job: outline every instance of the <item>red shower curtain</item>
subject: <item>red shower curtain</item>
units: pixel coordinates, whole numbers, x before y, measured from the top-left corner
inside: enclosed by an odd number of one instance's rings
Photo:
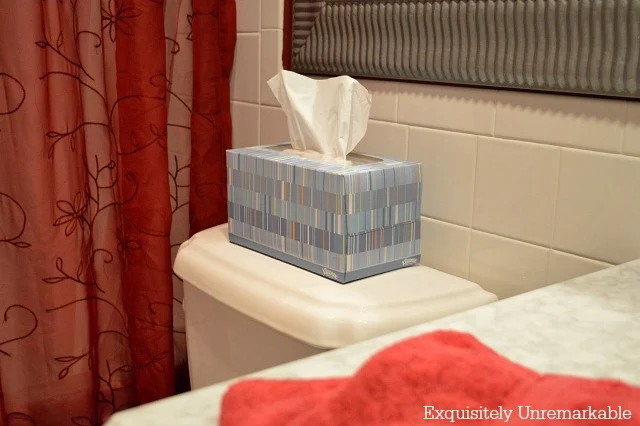
[[[171,93],[165,69],[164,0],[2,0],[0,11],[0,425],[100,425],[115,411],[171,395],[174,390],[173,376],[171,255],[169,241],[172,208],[170,203],[167,143],[167,100]],[[194,73],[211,82],[207,85],[194,77],[194,133],[199,116],[206,116],[208,125],[191,147],[198,161],[191,166],[191,177],[204,188],[197,192],[201,204],[191,204],[192,217],[201,217],[198,228],[216,225],[220,219],[218,204],[225,199],[221,158],[230,142],[228,87],[235,37],[234,0],[209,0],[206,19],[217,24],[215,33],[202,26],[194,0],[193,45],[207,45]],[[201,53],[194,48],[194,63]],[[220,35],[233,30],[233,37]]]
[[[193,0],[193,43],[194,55],[193,60],[194,70],[193,111],[191,123],[190,224],[190,233],[193,234],[211,226],[227,222],[226,149],[231,149],[230,77],[233,64],[236,39],[236,19],[235,0]]]

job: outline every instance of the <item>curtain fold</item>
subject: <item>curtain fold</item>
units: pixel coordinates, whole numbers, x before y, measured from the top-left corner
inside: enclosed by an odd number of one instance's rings
[[[122,1],[120,12],[123,16],[136,16],[126,22],[126,30],[133,36],[118,38],[116,45],[116,55],[119,131],[119,152],[124,153],[118,157],[118,180],[124,200],[121,210],[123,233],[128,241],[134,241],[144,249],[144,256],[123,265],[123,293],[129,325],[129,340],[134,376],[134,384],[139,403],[146,403],[172,394],[174,389],[172,332],[173,328],[173,299],[169,237],[171,226],[167,154],[167,81],[165,60],[164,5],[162,1],[136,0]]]
[[[226,150],[231,148],[232,134],[230,104],[230,80],[236,40],[235,0],[193,0],[193,50],[199,54],[194,55],[193,92],[193,111],[191,119],[192,135],[191,140],[190,233],[194,234],[209,227],[225,223],[227,219]]]
[[[192,7],[191,0],[166,0],[165,5],[165,35],[167,39],[166,53],[167,63],[167,77],[169,81],[168,110],[168,152],[170,193],[172,213],[171,245],[173,262],[182,242],[189,238],[189,182],[191,151],[191,120],[193,89],[192,77],[193,73],[192,25]],[[177,275],[173,273],[174,305],[174,353],[176,368],[177,391],[188,390],[188,369],[187,360],[185,319],[182,307],[183,293],[183,282]]]
[[[176,277],[171,274],[172,251],[192,232],[226,221],[225,149],[230,147],[231,133],[229,82],[235,44],[235,1],[194,1],[191,14],[191,0],[45,0],[34,2],[3,0],[0,14],[0,425],[100,425],[116,411],[168,396],[174,393],[174,307],[180,309]],[[166,34],[168,22],[174,22],[173,34]],[[176,59],[181,43],[185,57]],[[193,72],[190,64],[193,38]],[[169,13],[181,13],[174,21]]]

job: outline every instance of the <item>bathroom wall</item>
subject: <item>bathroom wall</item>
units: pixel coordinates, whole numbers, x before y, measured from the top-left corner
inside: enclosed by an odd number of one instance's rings
[[[502,297],[507,297],[640,257],[640,103],[611,100],[456,87],[360,80],[374,95],[368,133],[359,146],[359,151],[422,162],[424,185],[422,250],[424,264],[473,281]],[[238,39],[232,91],[235,147],[287,141],[286,119],[265,82],[279,70],[282,45],[282,0],[238,0]]]

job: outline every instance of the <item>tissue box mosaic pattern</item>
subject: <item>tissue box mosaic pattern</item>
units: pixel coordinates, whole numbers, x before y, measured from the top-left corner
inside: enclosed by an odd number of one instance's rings
[[[418,263],[420,253],[421,164],[385,159],[371,163],[352,166],[337,165],[287,154],[267,147],[254,147],[227,151],[229,214],[229,232],[231,241],[343,283]]]

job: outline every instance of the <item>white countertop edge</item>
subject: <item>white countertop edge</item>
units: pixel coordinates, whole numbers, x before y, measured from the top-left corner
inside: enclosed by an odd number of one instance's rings
[[[396,342],[439,329],[449,329],[470,332],[488,346],[512,360],[543,373],[556,373],[592,377],[617,378],[640,386],[640,369],[635,368],[640,350],[640,260],[631,262],[460,313],[342,348],[255,373],[250,375],[118,413],[111,418],[107,426],[143,425],[156,426],[164,425],[207,426],[218,424],[220,401],[230,384],[246,378],[273,378],[304,379],[348,376],[355,372],[371,355]]]

